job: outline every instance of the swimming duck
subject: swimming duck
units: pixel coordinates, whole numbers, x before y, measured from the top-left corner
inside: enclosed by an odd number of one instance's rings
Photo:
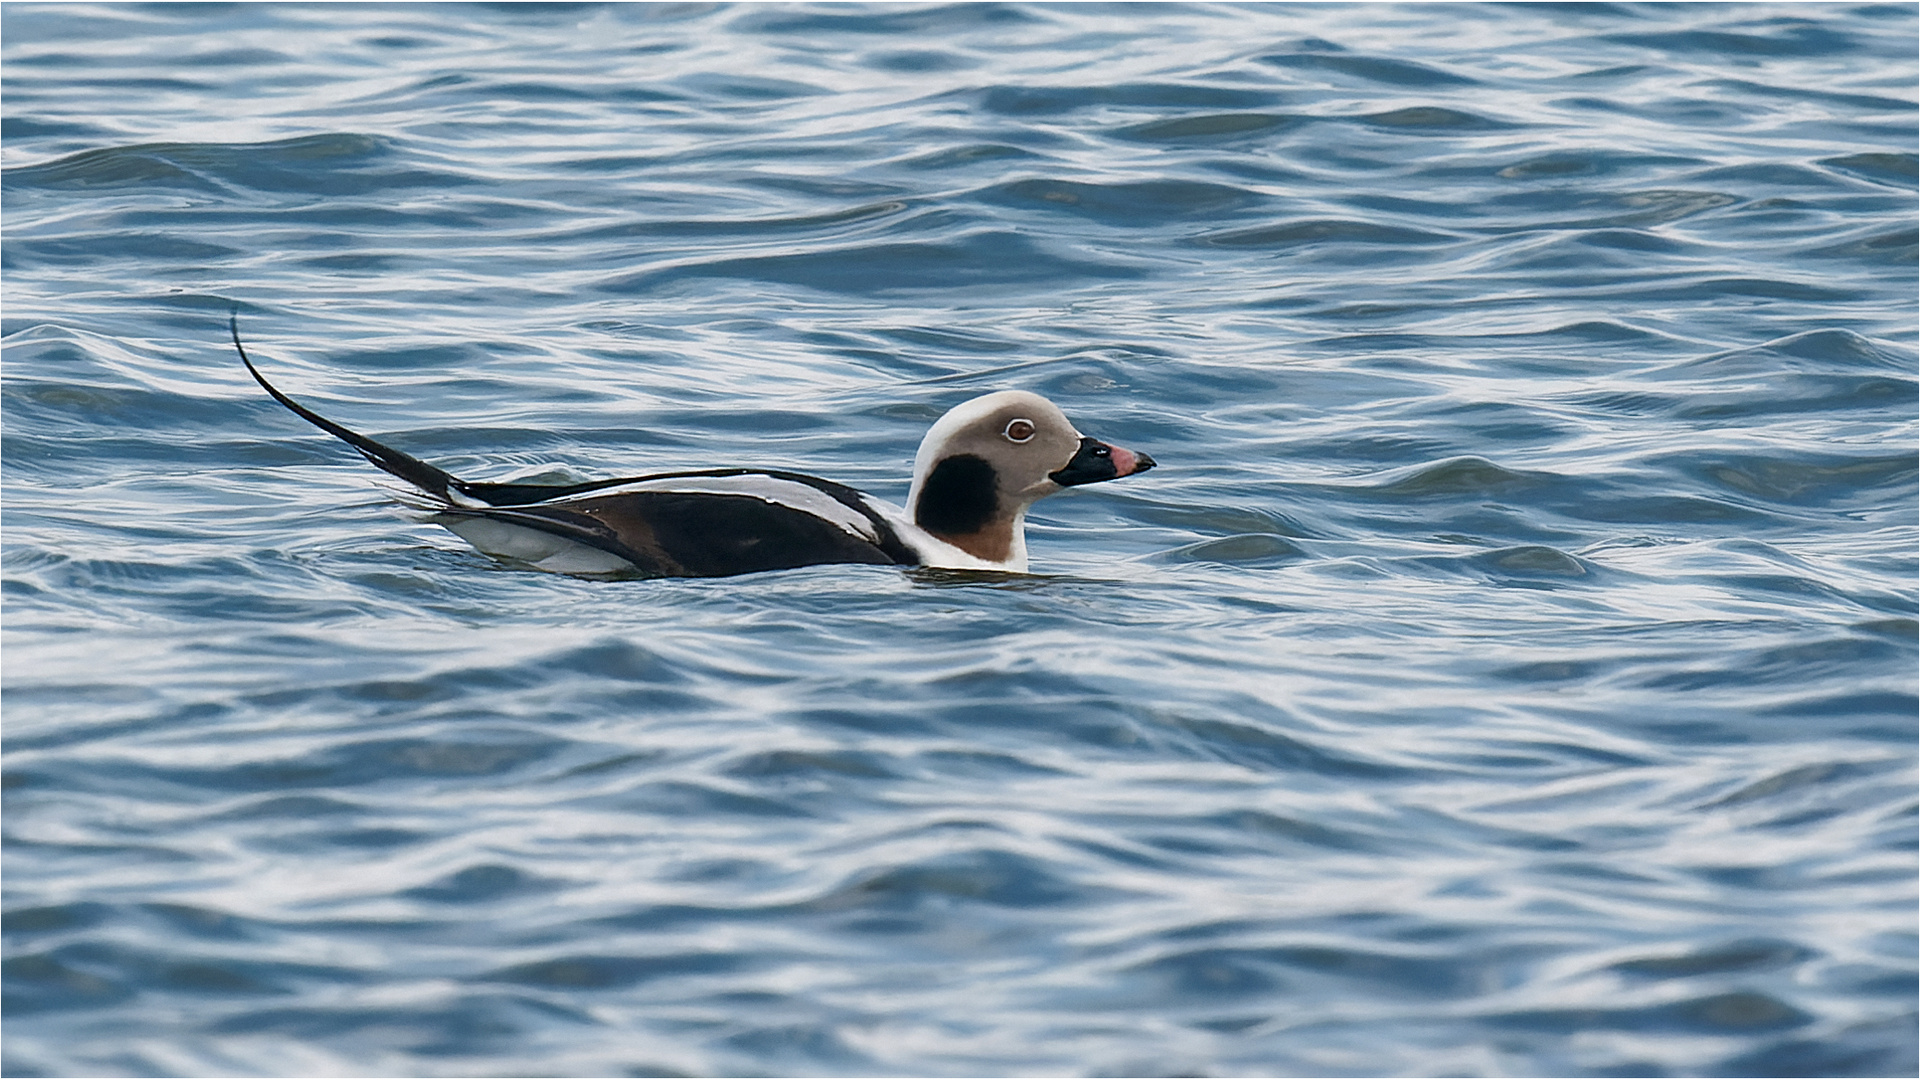
[[[1000,390],[956,405],[933,425],[919,447],[907,503],[911,513],[842,484],[787,470],[723,468],[559,484],[472,483],[339,425],[301,405],[269,383],[247,356],[238,334],[237,315],[229,321],[234,343],[247,370],[265,391],[293,413],[349,444],[370,462],[412,487],[398,497],[487,554],[563,574],[713,577],[835,563],[884,564],[1024,573],[1028,566],[1023,520],[1033,501],[1071,487],[1132,475],[1154,468],[1154,459],[1080,434],[1057,406],[1033,392]]]

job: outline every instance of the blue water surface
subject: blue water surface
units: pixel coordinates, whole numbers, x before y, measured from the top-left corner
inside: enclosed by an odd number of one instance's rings
[[[902,1074],[1912,1075],[1916,1070],[1916,6],[6,5],[4,9],[4,1069],[9,1075]],[[575,478],[730,465],[794,467],[901,500],[919,437],[942,410],[990,388],[1045,392],[1087,432],[1154,454],[1162,468],[1040,504],[1027,578],[832,566],[725,580],[587,581],[502,565],[396,510],[365,463],[261,394],[224,341],[231,308],[262,367],[315,408],[471,479]]]

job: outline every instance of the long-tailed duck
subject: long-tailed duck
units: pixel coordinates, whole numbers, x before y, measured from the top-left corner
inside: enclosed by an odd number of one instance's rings
[[[293,413],[351,445],[368,461],[416,489],[398,496],[484,553],[560,573],[711,577],[824,564],[855,562],[1024,573],[1028,565],[1023,519],[1032,502],[1066,488],[1136,474],[1155,466],[1153,458],[1081,435],[1054,403],[1027,391],[999,391],[956,405],[933,425],[918,449],[908,501],[911,513],[839,483],[785,470],[724,468],[560,484],[472,483],[339,425],[302,406],[270,384],[252,364],[239,340],[236,316],[229,321],[234,343],[246,368],[265,391]]]

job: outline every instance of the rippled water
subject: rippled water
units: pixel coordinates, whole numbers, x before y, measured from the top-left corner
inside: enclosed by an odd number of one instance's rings
[[[5,1069],[9,1073],[1911,1074],[1915,1070],[1916,12],[1914,6],[97,6],[4,8]],[[900,500],[925,425],[973,392],[1017,386],[1051,395],[1085,430],[1152,453],[1162,468],[1038,506],[1027,579],[836,566],[718,581],[582,581],[501,566],[390,507],[365,464],[261,395],[223,340],[232,305],[256,355],[281,384],[323,412],[473,479],[584,477],[725,464],[796,467]]]

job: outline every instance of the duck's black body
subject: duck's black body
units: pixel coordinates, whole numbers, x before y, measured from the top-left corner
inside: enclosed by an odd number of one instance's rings
[[[413,487],[399,497],[487,553],[563,573],[712,577],[834,563],[941,566],[965,569],[1026,570],[1023,516],[1028,503],[1052,491],[1152,468],[1153,460],[1079,435],[1046,399],[1016,391],[990,395],[956,407],[931,430],[917,460],[912,516],[848,486],[784,470],[720,469],[666,473],[557,485],[469,482],[335,423],[297,403],[269,383],[245,354],[234,317],[230,324],[234,345],[250,374],[275,400],[305,420],[348,443],[371,463]]]
[[[924,561],[919,553],[907,547],[885,519],[865,506],[855,489],[798,473],[735,469],[634,478],[639,483],[703,478],[760,478],[774,494],[780,484],[804,486],[827,496],[868,519],[871,537],[858,535],[825,518],[768,497],[696,491],[642,490],[569,498],[558,492],[529,501],[536,505],[510,503],[476,511],[440,510],[435,520],[450,527],[464,521],[483,520],[526,527],[615,555],[648,576],[719,576],[833,563],[917,565]]]

